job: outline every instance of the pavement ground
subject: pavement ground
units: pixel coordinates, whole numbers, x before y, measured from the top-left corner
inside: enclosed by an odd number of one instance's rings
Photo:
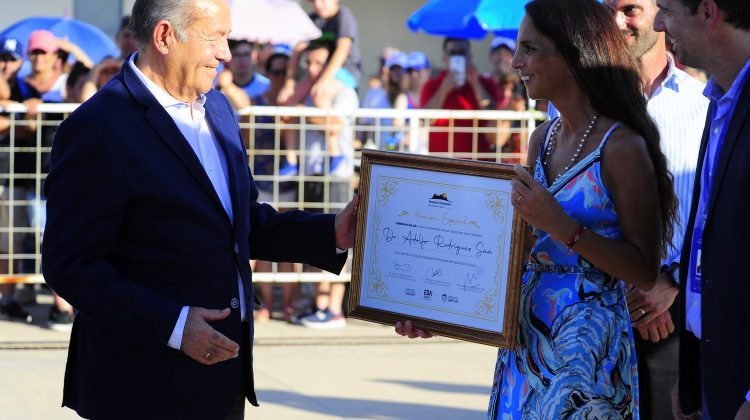
[[[468,420],[485,418],[496,353],[496,348],[438,337],[427,340],[410,340],[396,335],[391,327],[350,319],[346,328],[331,330],[313,330],[273,320],[256,324],[254,355],[256,387],[261,406],[257,409],[247,404],[246,419],[298,419],[307,420],[350,419],[453,419]],[[28,325],[0,319],[0,419],[25,419],[65,420],[78,418],[74,412],[66,408],[60,408],[64,370],[69,335],[44,328],[52,297],[41,294],[37,298],[38,304],[26,307],[35,317],[34,324]]]

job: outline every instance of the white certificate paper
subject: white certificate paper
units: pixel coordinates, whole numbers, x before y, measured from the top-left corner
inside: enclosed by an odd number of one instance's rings
[[[498,333],[503,332],[508,273],[510,262],[510,236],[513,230],[513,211],[510,199],[510,181],[495,178],[374,164],[371,168],[362,269],[360,306],[403,314],[405,318],[416,317]]]

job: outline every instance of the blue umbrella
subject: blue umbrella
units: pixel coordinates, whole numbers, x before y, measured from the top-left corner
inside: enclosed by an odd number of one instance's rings
[[[30,33],[35,30],[44,29],[49,31],[59,38],[67,37],[73,43],[79,46],[91,59],[95,64],[107,56],[119,57],[118,49],[112,40],[99,28],[84,22],[72,19],[56,17],[30,17],[17,22],[0,32],[0,37],[5,38],[10,37],[18,39],[25,47]]]
[[[517,29],[525,13],[524,6],[530,0],[430,0],[410,16],[407,22],[408,27],[416,33],[420,29],[430,34],[450,37],[479,39],[484,38],[488,32],[515,39],[517,34]]]

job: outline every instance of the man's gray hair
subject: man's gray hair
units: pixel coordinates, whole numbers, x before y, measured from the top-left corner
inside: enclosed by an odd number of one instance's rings
[[[177,39],[181,42],[187,42],[187,31],[191,17],[193,0],[136,0],[132,10],[130,22],[128,27],[135,35],[138,49],[143,52],[151,42],[152,38],[153,30],[159,21],[165,20],[170,22],[174,28]]]

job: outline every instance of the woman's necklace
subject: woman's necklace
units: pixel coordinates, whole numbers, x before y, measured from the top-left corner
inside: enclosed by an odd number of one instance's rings
[[[552,183],[556,182],[559,178],[573,166],[578,159],[583,148],[591,132],[598,121],[599,115],[595,114],[582,137],[574,154],[567,166],[555,177]],[[544,168],[548,169],[551,156],[556,146],[556,137],[562,123],[561,119],[558,120],[552,130],[550,137],[549,145],[542,163]]]

